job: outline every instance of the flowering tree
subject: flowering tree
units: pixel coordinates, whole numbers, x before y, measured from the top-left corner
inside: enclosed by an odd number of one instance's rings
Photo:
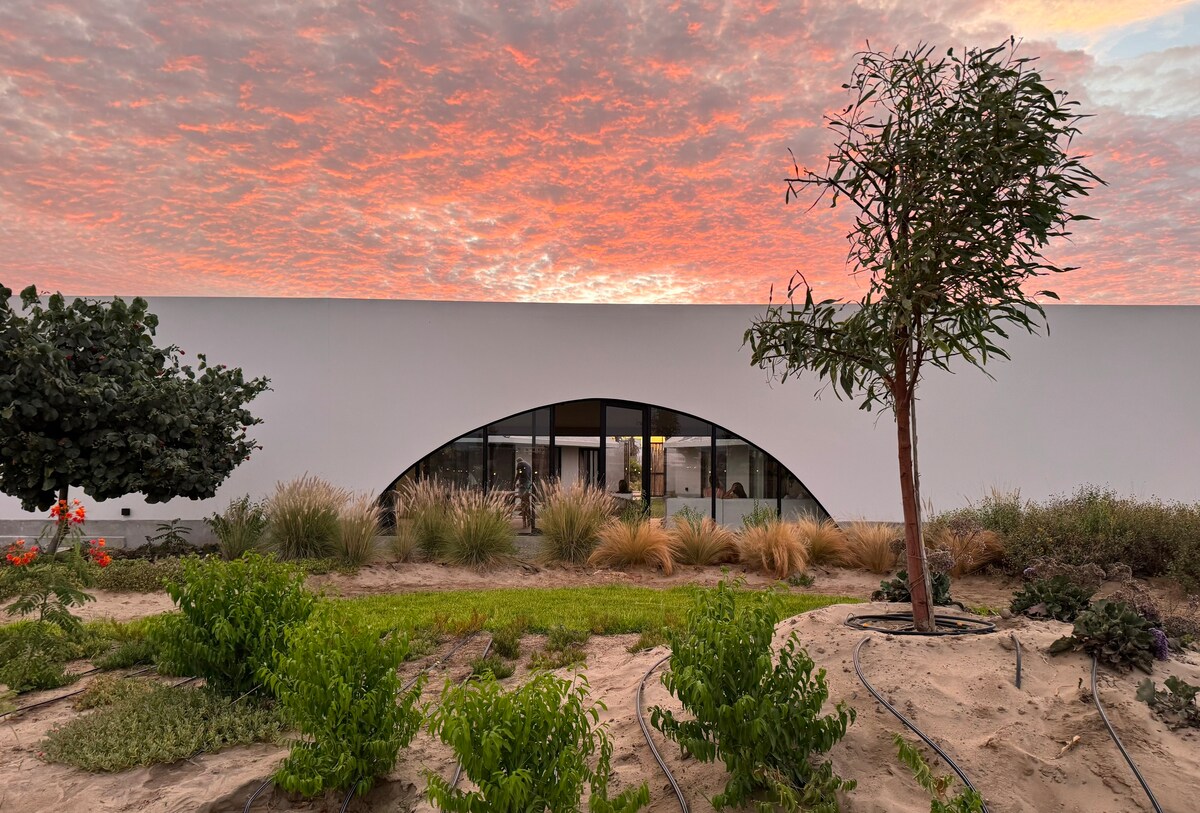
[[[807,170],[787,179],[787,200],[808,186],[817,188],[817,200],[849,204],[855,213],[848,264],[869,279],[867,293],[852,309],[843,300],[817,300],[802,274],[794,277],[788,293],[789,307],[773,306],[744,334],[753,351],[753,363],[773,370],[782,380],[808,370],[830,381],[837,395],[858,399],[862,409],[885,406],[895,417],[908,572],[916,628],[927,632],[933,625],[930,583],[920,531],[915,401],[919,380],[928,368],[948,369],[955,359],[982,368],[991,357],[1008,358],[998,343],[1013,328],[1035,332],[1046,315],[1036,296],[1058,299],[1052,291],[1028,292],[1024,287],[1041,276],[1071,270],[1052,264],[1042,253],[1051,239],[1066,236],[1071,222],[1090,219],[1070,212],[1067,206],[1100,180],[1068,152],[1080,118],[1063,93],[1049,90],[1029,58],[1017,58],[1013,39],[1000,46],[937,58],[927,45],[904,53],[863,52],[846,89],[853,95],[849,105],[826,119],[839,139],[823,172]]]
[[[143,299],[102,301],[78,298],[69,303],[56,293],[43,305],[32,285],[21,293],[24,316],[10,306],[11,290],[0,285],[0,491],[18,497],[26,511],[66,506],[70,486],[79,486],[97,500],[141,492],[152,503],[178,497],[207,498],[257,446],[246,430],[261,420],[252,416],[245,405],[268,387],[267,378],[245,380],[241,370],[209,365],[202,354],[195,369],[180,362],[181,351],[177,346],[157,347],[153,339],[159,321]],[[70,512],[64,510],[45,552],[54,553],[70,525]]]

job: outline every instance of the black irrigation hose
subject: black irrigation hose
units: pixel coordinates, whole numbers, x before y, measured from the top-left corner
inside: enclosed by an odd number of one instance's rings
[[[18,707],[2,713],[0,713],[1,718],[38,708],[54,704],[62,700],[68,699],[79,695],[86,691],[87,687],[24,706]],[[128,677],[135,677],[148,672],[154,669],[154,667],[147,667],[143,669],[125,676]],[[75,677],[81,677],[92,674],[101,670],[97,668],[76,675]]]
[[[256,788],[248,799],[243,809],[243,813],[249,813],[254,801],[272,782],[272,777],[268,777]]]
[[[860,652],[863,646],[870,640],[870,636],[865,636],[855,647],[853,651],[853,662],[858,678],[876,700],[928,745],[957,775],[967,788],[975,792],[979,793],[965,773],[941,748],[901,712],[889,703],[867,680],[862,670],[860,659]],[[986,802],[982,802],[983,813],[989,813]]]
[[[1015,646],[1016,660],[1015,687],[1020,689],[1022,685],[1022,648],[1019,640],[1014,633],[1010,632],[1010,637]]]
[[[643,698],[645,686],[647,681],[655,670],[670,658],[669,653],[651,666],[640,681],[635,694],[635,705],[638,722],[651,753],[666,777],[678,800],[682,813],[690,813],[688,805],[682,790],[654,743],[644,717],[643,710],[644,703]]]
[[[901,623],[908,622],[911,626],[913,618],[911,611],[890,613],[851,615],[847,617],[845,624],[856,629],[893,635],[934,636],[989,634],[996,631],[994,623],[966,616],[944,615],[935,615],[935,630],[930,632],[917,631],[912,626],[899,628],[872,627],[871,622]]]
[[[456,788],[461,778],[463,767],[461,760],[457,764],[450,785],[452,789]],[[487,658],[494,640],[494,635],[487,643],[480,658],[483,659]],[[472,675],[469,673],[463,681],[464,684]]]
[[[1092,696],[1096,707],[1109,733],[1120,752],[1138,780],[1150,801],[1156,813],[1164,813],[1163,809],[1158,802],[1152,791],[1141,773],[1126,750],[1109,720],[1099,697],[1097,681],[1097,659],[1093,655],[1091,671],[1091,684]]]

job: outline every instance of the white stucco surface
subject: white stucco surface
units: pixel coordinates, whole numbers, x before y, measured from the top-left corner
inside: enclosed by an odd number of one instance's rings
[[[685,411],[730,429],[774,455],[795,472],[836,518],[899,519],[894,426],[889,413],[866,413],[828,392],[813,398],[822,383],[811,377],[778,385],[751,364],[741,335],[760,307],[446,303],[401,301],[199,298],[155,298],[150,307],[160,318],[159,339],[254,375],[270,376],[272,389],[251,406],[266,421],[252,432],[265,448],[237,470],[213,500],[149,505],[134,497],[94,504],[90,517],[115,520],[126,506],[134,519],[200,518],[244,493],[265,497],[278,481],[309,472],[356,490],[378,492],[417,459],[458,435],[501,417],[554,402],[597,396],[640,401]],[[1050,308],[1050,336],[1015,336],[1006,345],[1014,360],[988,365],[993,378],[961,364],[956,375],[934,374],[922,385],[920,452],[923,497],[941,511],[1000,487],[1036,499],[1094,482],[1126,493],[1192,502],[1200,500],[1200,307],[1113,307],[1061,306]],[[15,499],[0,495],[0,519],[28,519]]]

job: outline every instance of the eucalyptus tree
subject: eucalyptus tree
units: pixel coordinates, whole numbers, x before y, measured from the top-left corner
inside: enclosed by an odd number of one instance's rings
[[[895,418],[907,564],[916,627],[928,631],[934,624],[929,576],[921,537],[916,408],[918,385],[928,368],[948,369],[956,360],[982,369],[990,359],[1009,357],[1000,344],[1013,329],[1035,333],[1047,322],[1041,300],[1058,298],[1051,290],[1033,289],[1041,277],[1066,271],[1043,254],[1051,241],[1068,235],[1071,222],[1091,219],[1068,208],[1101,181],[1071,149],[1081,119],[1076,102],[1047,86],[1032,58],[1018,55],[1013,38],[996,47],[935,55],[932,45],[905,51],[863,51],[847,85],[851,102],[825,119],[837,139],[823,171],[793,167],[784,199],[812,194],[811,207],[849,205],[855,217],[849,240],[848,267],[866,282],[861,300],[818,299],[802,273],[793,274],[785,304],[774,304],[744,333],[754,362],[782,380],[810,371],[825,380],[838,396],[858,401],[861,409],[887,408]]]
[[[102,500],[140,492],[152,503],[178,497],[207,498],[257,446],[246,430],[260,421],[245,406],[269,386],[266,378],[245,379],[241,369],[209,364],[202,354],[196,367],[181,364],[178,346],[157,347],[153,339],[159,322],[144,299],[66,300],[60,293],[49,296],[44,305],[33,285],[20,293],[23,315],[11,305],[12,291],[0,284],[0,467],[0,492],[18,497],[25,511],[44,510],[67,498],[71,486],[82,487],[91,497]],[[63,512],[48,551],[53,553],[66,531],[67,514]]]

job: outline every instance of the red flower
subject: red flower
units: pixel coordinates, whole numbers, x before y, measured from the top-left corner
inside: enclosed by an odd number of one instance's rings
[[[8,546],[5,559],[14,567],[22,567],[28,565],[37,558],[39,552],[36,546],[32,547],[29,551],[24,550],[25,540],[19,539]]]

